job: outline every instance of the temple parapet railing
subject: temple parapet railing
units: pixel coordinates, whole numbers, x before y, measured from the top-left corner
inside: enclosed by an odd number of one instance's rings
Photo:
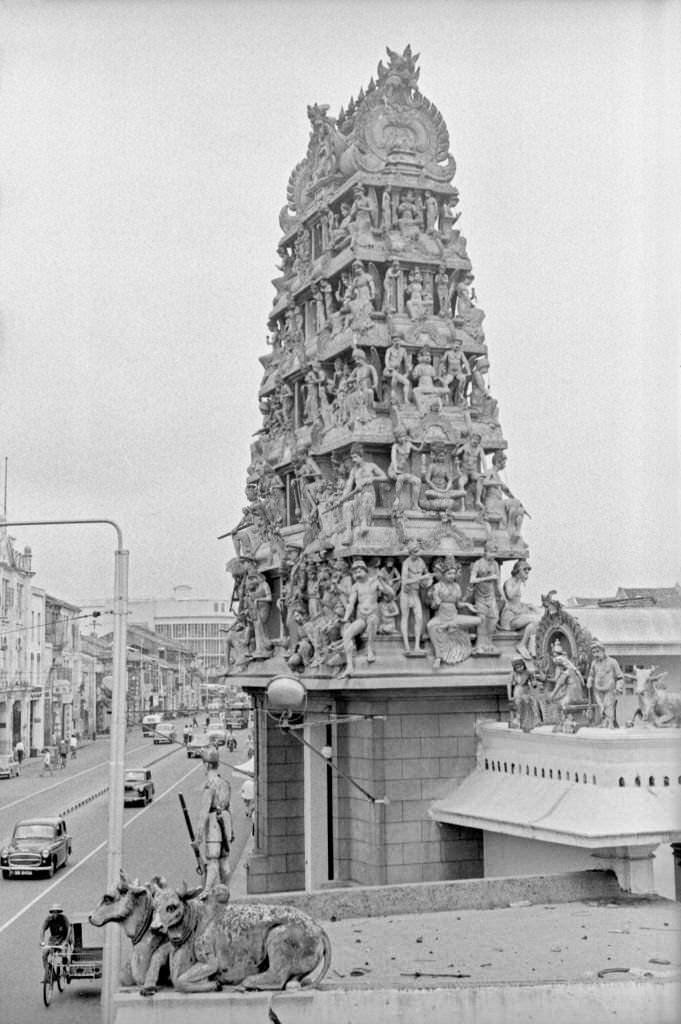
[[[479,722],[476,730],[479,741],[477,755],[478,770],[491,773],[607,787],[663,788],[681,786],[681,745],[677,730],[661,731],[649,726],[621,729],[581,728],[577,734],[556,733],[551,726],[540,726],[528,734],[498,722]]]

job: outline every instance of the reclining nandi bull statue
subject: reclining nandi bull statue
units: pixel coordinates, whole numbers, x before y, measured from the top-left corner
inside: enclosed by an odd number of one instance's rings
[[[135,983],[139,985],[142,995],[153,995],[165,972],[169,972],[171,986],[181,992],[209,992],[230,986],[238,990],[282,990],[286,988],[317,987],[326,975],[331,961],[330,942],[323,928],[304,912],[289,906],[257,903],[229,904],[229,889],[219,883],[199,898],[184,885],[177,890],[170,887],[158,876],[147,885],[153,896],[154,914],[150,924],[151,933],[160,939],[143,970],[136,972]],[[101,906],[90,917],[96,924],[104,914],[98,913]],[[108,916],[105,920],[122,920]]]

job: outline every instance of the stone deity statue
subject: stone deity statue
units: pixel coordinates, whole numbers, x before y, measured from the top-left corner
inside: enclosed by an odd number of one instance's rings
[[[438,202],[431,192],[426,189],[424,207],[425,215],[425,224],[427,233],[431,235],[435,233],[439,212]]]
[[[264,576],[253,569],[248,575],[246,582],[246,600],[249,617],[253,625],[255,644],[255,649],[252,654],[252,658],[269,658],[271,643],[266,632],[266,625],[269,615],[272,602],[271,590]]]
[[[471,367],[464,353],[461,338],[455,338],[452,344],[445,351],[440,362],[440,372],[442,383],[450,392],[452,404],[459,406],[465,405],[466,386],[471,374]]]
[[[618,662],[612,657],[607,655],[603,644],[595,639],[591,645],[592,661],[587,680],[587,687],[594,697],[600,716],[600,727],[611,729],[616,727],[616,713],[617,697],[624,692],[624,677]]]
[[[450,295],[450,286],[449,277],[445,263],[440,263],[434,278],[435,288],[438,304],[438,317],[445,318],[451,314]]]
[[[433,577],[428,571],[425,561],[419,554],[419,543],[415,540],[411,540],[408,544],[407,549],[408,553],[402,564],[401,577],[400,605],[401,619],[401,631],[405,655],[411,654],[422,655],[421,638],[423,626],[422,590],[431,584]],[[410,614],[414,618],[414,651],[410,651],[409,636]]]
[[[419,498],[419,507],[427,511],[435,511],[444,513],[464,510],[465,489],[461,485],[460,474],[452,478],[446,468],[446,448],[441,445],[434,445],[431,452],[430,462],[424,476]]]
[[[457,581],[461,570],[454,558],[447,557],[444,564],[444,573],[440,581],[435,583],[430,593],[430,603],[436,612],[426,626],[434,651],[433,669],[437,669],[443,661],[447,664],[456,664],[470,656],[471,650],[470,640],[466,627],[477,625],[479,620],[478,616],[470,614],[471,610],[463,601],[462,591]],[[461,607],[466,608],[466,612],[461,612]]]
[[[393,336],[390,345],[386,350],[383,374],[383,378],[390,383],[390,400],[393,404],[407,402],[410,390],[409,373],[410,368],[408,350],[402,345],[398,336]]]
[[[395,598],[391,588],[379,574],[369,578],[366,563],[361,559],[357,559],[352,564],[353,581],[344,618],[343,645],[346,658],[345,674],[349,676],[354,674],[355,639],[366,632],[367,642],[367,661],[371,663],[375,662],[375,651],[374,646],[380,618],[379,609],[379,598],[382,594],[390,599]]]
[[[372,522],[376,503],[375,482],[387,479],[386,474],[377,464],[366,459],[361,445],[353,445],[351,449],[351,469],[341,496],[343,521],[345,530],[341,543],[347,545],[353,543],[353,536],[358,539],[367,535]]]
[[[414,509],[417,505],[420,483],[419,476],[412,472],[411,463],[411,452],[422,450],[414,444],[403,427],[395,427],[395,440],[391,448],[391,457],[387,476],[395,481],[395,497],[393,506],[396,510],[403,506],[401,500],[403,491],[406,487],[410,494],[410,501],[406,507]]]
[[[393,260],[388,267],[384,276],[383,285],[383,312],[390,314],[397,313],[400,309],[400,284],[402,276],[402,271],[398,260]]]
[[[488,540],[485,545],[483,556],[472,564],[469,585],[472,596],[472,603],[476,614],[480,619],[477,630],[475,653],[481,655],[498,655],[498,651],[494,646],[492,638],[499,619],[500,594],[499,589],[499,567],[494,555],[496,548],[492,541]]]
[[[541,686],[527,667],[525,660],[521,656],[512,660],[512,671],[507,683],[507,693],[510,706],[510,714],[509,727],[528,732],[542,723],[542,716],[540,704],[537,694],[542,690]]]
[[[526,584],[531,570],[530,564],[524,559],[518,559],[511,570],[511,575],[504,583],[502,587],[503,604],[501,610],[499,625],[503,630],[523,630],[523,634],[517,649],[521,657],[528,659],[536,657],[536,632],[542,614],[536,607],[522,602],[521,598],[523,588]]]

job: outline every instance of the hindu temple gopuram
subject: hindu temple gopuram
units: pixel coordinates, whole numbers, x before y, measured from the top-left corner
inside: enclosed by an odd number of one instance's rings
[[[537,739],[532,730],[542,723],[560,727],[554,740],[571,741],[580,719],[568,712],[586,699],[576,677],[586,681],[596,649],[551,593],[539,611],[521,601],[530,557],[522,532],[525,508],[506,480],[507,448],[497,401],[487,382],[495,345],[477,296],[447,126],[437,107],[420,90],[417,56],[409,47],[379,63],[376,76],[334,117],[323,103],[307,107],[310,130],[307,152],[290,174],[283,210],[268,341],[258,399],[263,420],[251,446],[243,516],[231,532],[236,555],[227,566],[233,577],[236,620],[230,634],[230,674],[254,699],[258,805],[255,851],[249,865],[249,891],[260,892],[339,884],[434,881],[483,875],[483,824],[469,810],[432,807],[476,767],[476,722],[492,718],[514,742]],[[302,682],[299,713],[278,709],[268,688],[275,677]],[[504,772],[537,780],[537,764],[505,752]],[[562,686],[563,703],[533,696],[523,672],[554,694]],[[544,752],[540,779],[553,779],[553,754]],[[508,729],[508,701],[517,685],[514,730]],[[564,753],[560,781],[571,759]]]

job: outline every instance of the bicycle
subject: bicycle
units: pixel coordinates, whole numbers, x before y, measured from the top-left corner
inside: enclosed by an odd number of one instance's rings
[[[55,985],[60,993],[63,991],[65,974],[63,966],[66,947],[64,943],[59,945],[49,945],[47,958],[45,964],[42,984],[43,1000],[45,1007],[49,1006],[52,998]]]

